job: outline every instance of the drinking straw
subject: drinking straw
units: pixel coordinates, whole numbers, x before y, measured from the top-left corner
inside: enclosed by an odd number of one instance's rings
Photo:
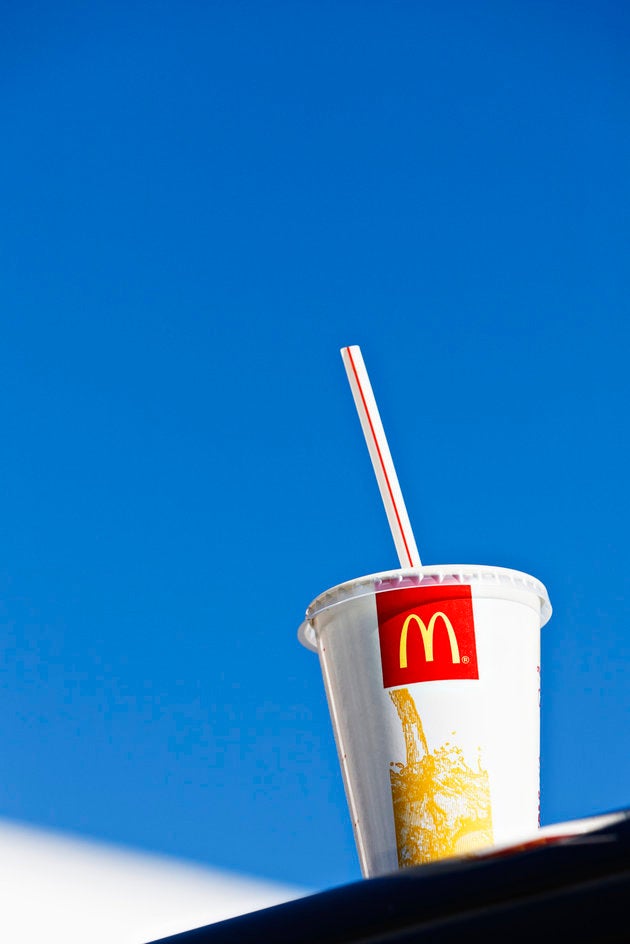
[[[341,354],[378,484],[399,559],[401,567],[421,567],[421,561],[409,520],[406,508],[377,406],[362,355],[359,347],[355,345],[341,349]]]

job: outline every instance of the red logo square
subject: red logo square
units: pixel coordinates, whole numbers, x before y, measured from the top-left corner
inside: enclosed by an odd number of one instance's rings
[[[454,679],[479,679],[478,671],[471,588],[467,585],[441,585],[425,587],[413,587],[376,593],[376,601],[384,688],[426,681]]]

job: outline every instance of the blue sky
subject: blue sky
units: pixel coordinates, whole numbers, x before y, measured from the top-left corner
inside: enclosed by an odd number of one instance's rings
[[[294,636],[306,606],[319,592],[346,579],[396,566],[396,556],[338,352],[346,344],[362,345],[424,562],[484,562],[529,571],[547,584],[555,614],[543,633],[542,816],[545,824],[630,804],[628,649],[630,578],[628,478],[629,25],[625,3],[496,2],[42,3],[1,4],[0,404],[3,441],[1,470],[0,634],[4,656],[0,682],[0,815],[320,889],[356,879],[359,872],[317,661]]]

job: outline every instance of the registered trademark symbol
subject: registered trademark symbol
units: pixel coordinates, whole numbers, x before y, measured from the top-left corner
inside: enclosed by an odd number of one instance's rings
[[[470,658],[466,655],[462,657],[462,661],[464,664],[468,664],[470,662]]]

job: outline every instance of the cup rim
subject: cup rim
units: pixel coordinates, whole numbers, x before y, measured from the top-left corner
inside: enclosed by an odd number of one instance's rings
[[[541,629],[548,621],[553,613],[547,589],[537,578],[517,570],[489,565],[461,564],[442,564],[385,571],[348,580],[321,593],[309,604],[303,621],[298,630],[299,641],[310,650],[317,651],[315,631],[313,623],[316,617],[333,606],[374,593],[410,587],[445,585],[470,585],[475,587],[478,596],[481,587],[484,596],[491,597],[497,595],[506,598],[516,593],[530,593],[538,598]]]

